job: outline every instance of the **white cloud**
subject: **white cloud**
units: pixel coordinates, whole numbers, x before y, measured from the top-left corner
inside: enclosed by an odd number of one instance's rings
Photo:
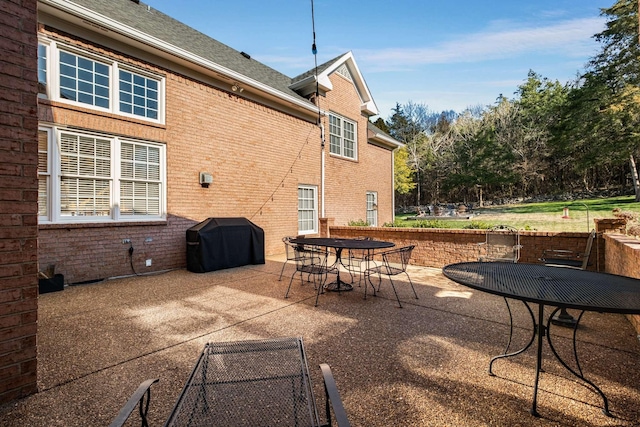
[[[496,29],[494,24],[490,31],[469,34],[433,47],[415,48],[393,48],[370,50],[357,50],[357,57],[360,62],[379,65],[375,67],[405,69],[410,66],[472,62],[506,58],[534,53],[552,53],[570,56],[584,56],[592,53],[594,44],[592,36],[604,29],[604,20],[598,17],[570,20],[546,26],[516,28],[503,22],[501,24],[502,29]]]

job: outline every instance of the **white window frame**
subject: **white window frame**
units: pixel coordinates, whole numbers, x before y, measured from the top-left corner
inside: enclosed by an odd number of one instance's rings
[[[297,199],[298,201],[298,234],[301,235],[318,233],[318,187],[314,185],[308,185],[300,184],[297,189],[298,193]],[[313,226],[311,228],[303,227],[303,223],[309,222],[309,218],[303,218],[304,213],[311,213],[312,217],[311,221]],[[307,197],[302,199],[300,196],[301,191],[309,194],[310,191],[312,195],[311,199]],[[310,200],[312,201],[312,206],[300,206],[305,204],[304,202]]]
[[[367,223],[371,226],[377,226],[378,224],[377,206],[378,202],[377,192],[373,191],[367,191],[366,196],[366,219]]]
[[[166,221],[166,145],[158,143],[97,133],[72,130],[50,126],[39,126],[39,130],[48,132],[48,157],[46,161],[49,167],[48,174],[38,172],[39,176],[48,175],[47,193],[48,208],[45,215],[39,215],[39,223],[102,223],[152,221]],[[110,163],[111,173],[109,179],[110,183],[109,210],[108,215],[88,215],[78,216],[62,214],[61,201],[61,184],[62,183],[60,137],[65,134],[104,139],[111,141],[110,156]],[[150,182],[159,184],[158,214],[144,215],[126,214],[120,213],[120,182],[129,182],[133,180],[123,176],[121,161],[121,149],[123,142],[141,146],[153,147],[159,149],[159,179],[152,179],[142,180],[142,182]]]
[[[357,126],[356,122],[334,113],[329,113],[329,133],[330,137],[329,150],[331,155],[337,156],[352,160],[357,160],[358,147]],[[346,142],[351,142],[353,145],[352,149],[353,153],[350,156],[346,147]],[[349,127],[353,127],[352,131]]]
[[[40,96],[59,102],[94,110],[161,124],[165,123],[166,78],[148,71],[140,69],[132,65],[119,62],[111,58],[66,44],[40,37],[39,44],[45,46],[47,55],[46,62],[46,95],[40,93]],[[108,108],[66,99],[60,96],[60,51],[69,53],[89,60],[101,63],[109,67],[109,104]],[[157,113],[157,118],[150,118],[145,115],[138,115],[120,111],[120,70],[125,71],[156,82],[158,86]]]

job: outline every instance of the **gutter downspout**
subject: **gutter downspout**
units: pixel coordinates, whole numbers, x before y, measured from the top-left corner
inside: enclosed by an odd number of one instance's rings
[[[321,134],[321,193],[320,197],[321,201],[321,217],[324,218],[325,216],[325,131],[324,126],[322,122],[319,123]]]

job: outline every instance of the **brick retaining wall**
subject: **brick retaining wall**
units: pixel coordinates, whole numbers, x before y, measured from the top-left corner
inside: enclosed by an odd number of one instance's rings
[[[377,240],[393,241],[397,246],[416,245],[411,260],[411,264],[440,268],[451,263],[477,260],[481,254],[481,248],[478,244],[485,241],[485,230],[430,229],[416,228],[356,227],[328,225],[328,230],[330,237],[341,238],[370,237]],[[640,278],[640,240],[635,238],[618,233],[619,227],[610,228],[610,221],[596,221],[597,232],[587,270],[600,271],[632,277]],[[521,254],[519,262],[528,263],[538,263],[545,249],[566,249],[580,252],[585,249],[589,233],[573,232],[544,232],[522,231],[520,234]],[[640,334],[640,316],[627,316],[636,329]]]

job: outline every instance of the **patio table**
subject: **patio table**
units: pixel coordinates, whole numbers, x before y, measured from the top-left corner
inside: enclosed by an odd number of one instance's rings
[[[537,335],[537,348],[536,369],[531,414],[537,416],[537,398],[539,375],[541,371],[543,336],[546,335],[549,346],[556,358],[567,370],[593,388],[603,399],[603,412],[610,417],[606,395],[591,381],[584,377],[578,358],[576,343],[577,323],[573,334],[573,353],[577,370],[570,367],[559,355],[554,348],[550,332],[551,320],[557,311],[564,307],[581,310],[578,323],[585,312],[590,311],[605,313],[640,314],[640,280],[617,275],[533,264],[490,262],[467,262],[448,265],[443,268],[443,274],[451,280],[474,289],[522,301],[528,310],[532,321],[532,338],[525,347],[515,352],[507,353],[509,344],[504,353],[491,359],[488,372],[492,375],[492,366],[495,360],[520,354],[529,348]],[[544,324],[544,305],[556,307]],[[528,303],[538,304],[538,312],[537,325],[533,312]],[[513,327],[511,318],[511,333]]]
[[[326,289],[332,291],[351,291],[353,288],[351,284],[340,279],[340,271],[339,266],[343,265],[341,257],[343,249],[367,250],[369,255],[375,250],[393,247],[396,245],[392,242],[364,239],[327,238],[296,238],[291,240],[292,244],[308,245],[335,249],[336,258],[333,267],[338,267],[336,281],[326,285]],[[367,256],[367,260],[371,257]]]

